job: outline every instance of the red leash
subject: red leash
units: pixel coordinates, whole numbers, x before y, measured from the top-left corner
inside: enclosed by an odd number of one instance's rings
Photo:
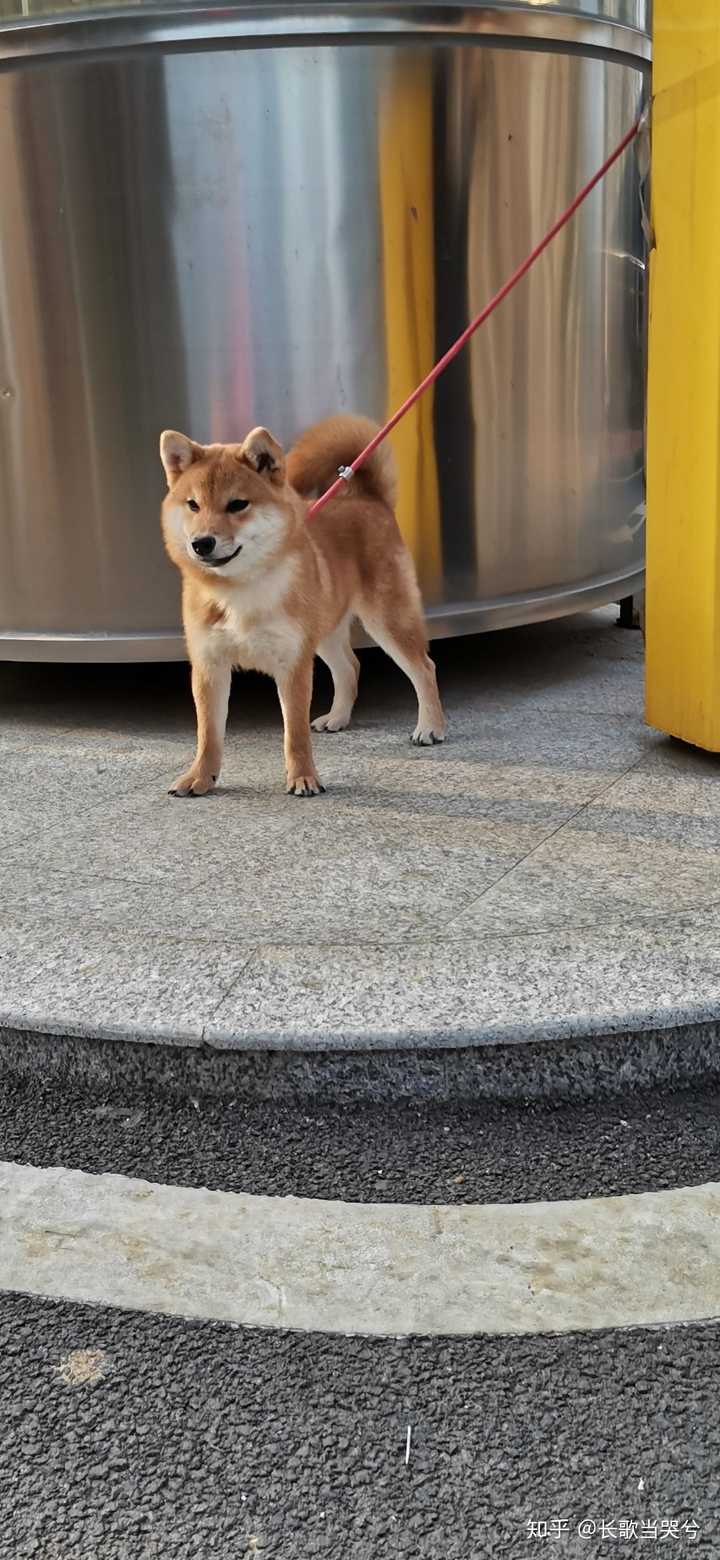
[[[309,518],[315,516],[351,479],[404,416],[461,351],[473,335],[495,311],[528,272],[557,235],[570,221],[578,209],[638,135],[647,117],[643,113],[596,173],[580,191],[526,259],[517,269],[415,389],[348,467],[344,467],[332,485],[312,504],[307,513]]]

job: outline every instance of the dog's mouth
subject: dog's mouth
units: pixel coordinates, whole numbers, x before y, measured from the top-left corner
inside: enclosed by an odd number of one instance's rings
[[[221,558],[206,558],[201,560],[206,566],[214,568],[219,568],[223,567],[237,557],[242,548],[242,544],[239,544],[231,554]]]

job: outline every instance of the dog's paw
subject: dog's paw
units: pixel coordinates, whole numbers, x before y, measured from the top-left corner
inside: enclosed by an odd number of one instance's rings
[[[204,773],[193,768],[184,775],[179,778],[169,790],[169,795],[180,798],[199,797],[209,794],[214,788],[217,777],[213,775]]]
[[[418,746],[431,746],[443,743],[445,739],[445,727],[433,729],[418,725],[410,738],[412,744]]]
[[[342,731],[348,728],[351,718],[350,714],[337,716],[333,716],[331,712],[326,715],[317,718],[311,722],[312,729],[316,732],[330,732],[334,733]]]
[[[325,788],[315,773],[307,775],[298,775],[288,779],[287,794],[302,797],[309,797],[324,794]]]

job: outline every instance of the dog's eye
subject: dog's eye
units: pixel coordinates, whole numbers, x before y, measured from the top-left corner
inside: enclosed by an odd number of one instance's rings
[[[234,500],[229,501],[226,507],[226,512],[230,514],[235,514],[245,511],[249,506],[249,501],[247,500],[234,499]]]
[[[187,500],[187,506],[191,512],[195,513],[199,512],[200,507],[198,503],[192,498]]]

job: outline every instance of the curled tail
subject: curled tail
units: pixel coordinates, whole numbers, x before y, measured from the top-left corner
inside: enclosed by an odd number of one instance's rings
[[[341,466],[349,466],[377,431],[377,425],[362,416],[338,415],[311,427],[302,434],[289,452],[287,460],[287,474],[290,484],[304,497],[320,496],[335,479]],[[385,441],[372,455],[348,485],[348,491],[374,497],[394,509],[397,486],[395,463],[389,445]]]

